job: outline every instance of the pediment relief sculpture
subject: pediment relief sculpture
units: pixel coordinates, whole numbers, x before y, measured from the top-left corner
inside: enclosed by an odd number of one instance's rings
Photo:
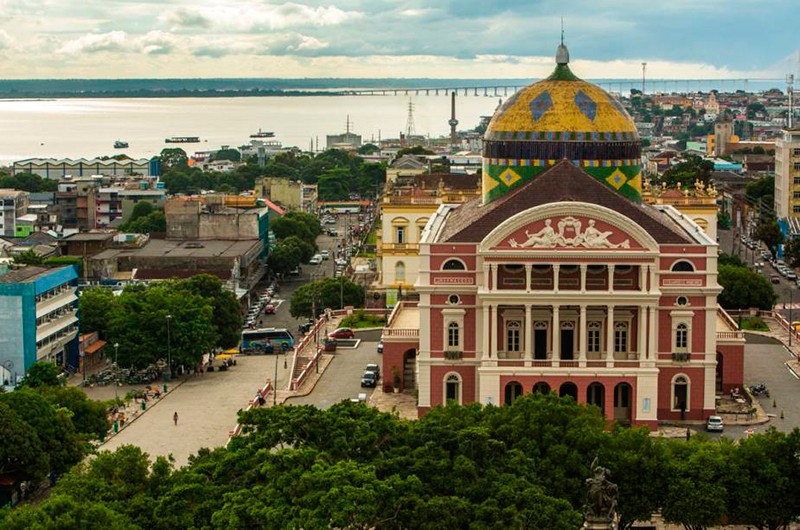
[[[621,248],[626,249],[630,248],[630,240],[626,239],[616,244],[608,240],[613,234],[613,230],[601,231],[595,225],[595,220],[589,219],[585,228],[582,232],[582,221],[573,217],[569,216],[559,220],[557,224],[558,230],[553,228],[553,219],[546,219],[544,228],[533,234],[529,230],[524,231],[527,238],[524,242],[517,242],[515,238],[510,238],[507,243],[513,248],[554,248],[558,247],[600,249],[616,249]]]

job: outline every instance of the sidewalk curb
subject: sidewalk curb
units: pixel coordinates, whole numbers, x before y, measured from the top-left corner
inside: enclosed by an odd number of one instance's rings
[[[319,376],[312,379],[311,388],[306,391],[298,390],[284,398],[281,402],[281,404],[285,404],[290,399],[294,398],[305,397],[311,394],[324,373],[335,357],[333,354],[328,357],[324,355],[322,357],[322,362],[320,368]]]

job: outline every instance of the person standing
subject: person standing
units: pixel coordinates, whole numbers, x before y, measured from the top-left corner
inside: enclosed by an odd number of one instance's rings
[[[175,411],[173,417],[174,425],[177,426],[178,421],[179,417],[177,411]]]

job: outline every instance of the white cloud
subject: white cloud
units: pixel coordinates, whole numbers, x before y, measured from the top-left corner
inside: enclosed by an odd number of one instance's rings
[[[160,20],[170,25],[174,28],[210,28],[213,24],[212,19],[198,11],[189,9],[182,7],[177,8],[159,16]]]
[[[0,29],[0,51],[11,49],[15,45],[16,40],[4,30]]]
[[[94,33],[85,35],[67,42],[58,49],[57,53],[72,55],[100,53],[104,52],[115,53],[142,53],[148,55],[166,55],[175,51],[180,43],[179,37],[167,32],[155,30],[141,36],[134,36],[122,31],[116,31],[100,34]]]
[[[217,6],[199,9],[198,12],[207,18],[216,20],[218,26],[228,27],[240,31],[258,31],[292,29],[304,27],[324,27],[337,26],[363,17],[363,13],[355,11],[345,11],[335,6],[320,6],[314,7],[290,2],[278,5],[250,1],[244,5],[240,2],[230,6]]]

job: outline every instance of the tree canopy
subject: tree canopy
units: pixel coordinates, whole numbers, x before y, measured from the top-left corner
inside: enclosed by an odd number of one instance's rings
[[[670,186],[674,186],[680,183],[682,187],[687,188],[693,187],[696,181],[700,181],[708,185],[713,169],[713,162],[701,158],[695,155],[691,155],[685,160],[670,168],[665,171],[662,177],[662,181]]]
[[[312,298],[316,297],[316,305],[318,313],[325,308],[340,309],[344,306],[362,307],[364,302],[364,288],[342,276],[336,278],[324,278],[304,285],[293,292],[290,301],[290,314],[295,317],[312,317]]]
[[[29,249],[13,256],[13,261],[15,264],[36,265],[42,265],[44,262],[44,258],[37,253],[33,249]]]
[[[778,246],[783,243],[784,237],[779,225],[774,220],[763,223],[756,228],[755,237],[756,239],[763,242],[772,253],[773,257],[777,256]]]
[[[27,173],[20,173],[13,176],[0,173],[0,188],[20,190],[32,193],[45,192],[54,192],[58,190],[58,180],[50,180],[35,174]]]
[[[746,267],[731,265],[719,265],[718,283],[724,288],[718,299],[719,304],[726,309],[743,309],[756,308],[770,311],[777,299],[773,286],[768,279]]]
[[[508,406],[455,405],[434,408],[414,422],[348,400],[323,411],[310,406],[258,408],[240,413],[245,435],[234,438],[227,447],[201,451],[177,471],[169,460],[160,457],[152,463],[138,447],[124,446],[80,463],[54,486],[51,497],[43,502],[0,514],[0,528],[66,528],[65,523],[78,520],[80,527],[101,528],[99,522],[121,528],[164,530],[174,528],[358,528],[362,529],[441,528],[482,528],[579,529],[592,461],[597,457],[619,487],[618,508],[621,529],[658,511],[668,522],[696,530],[725,523],[774,530],[791,522],[800,512],[796,492],[800,484],[800,432],[757,434],[737,443],[711,442],[702,434],[688,441],[651,438],[644,429],[607,428],[599,408],[549,394],[529,393]],[[6,416],[0,403],[0,430]],[[97,521],[88,521],[88,514],[96,514]]]

